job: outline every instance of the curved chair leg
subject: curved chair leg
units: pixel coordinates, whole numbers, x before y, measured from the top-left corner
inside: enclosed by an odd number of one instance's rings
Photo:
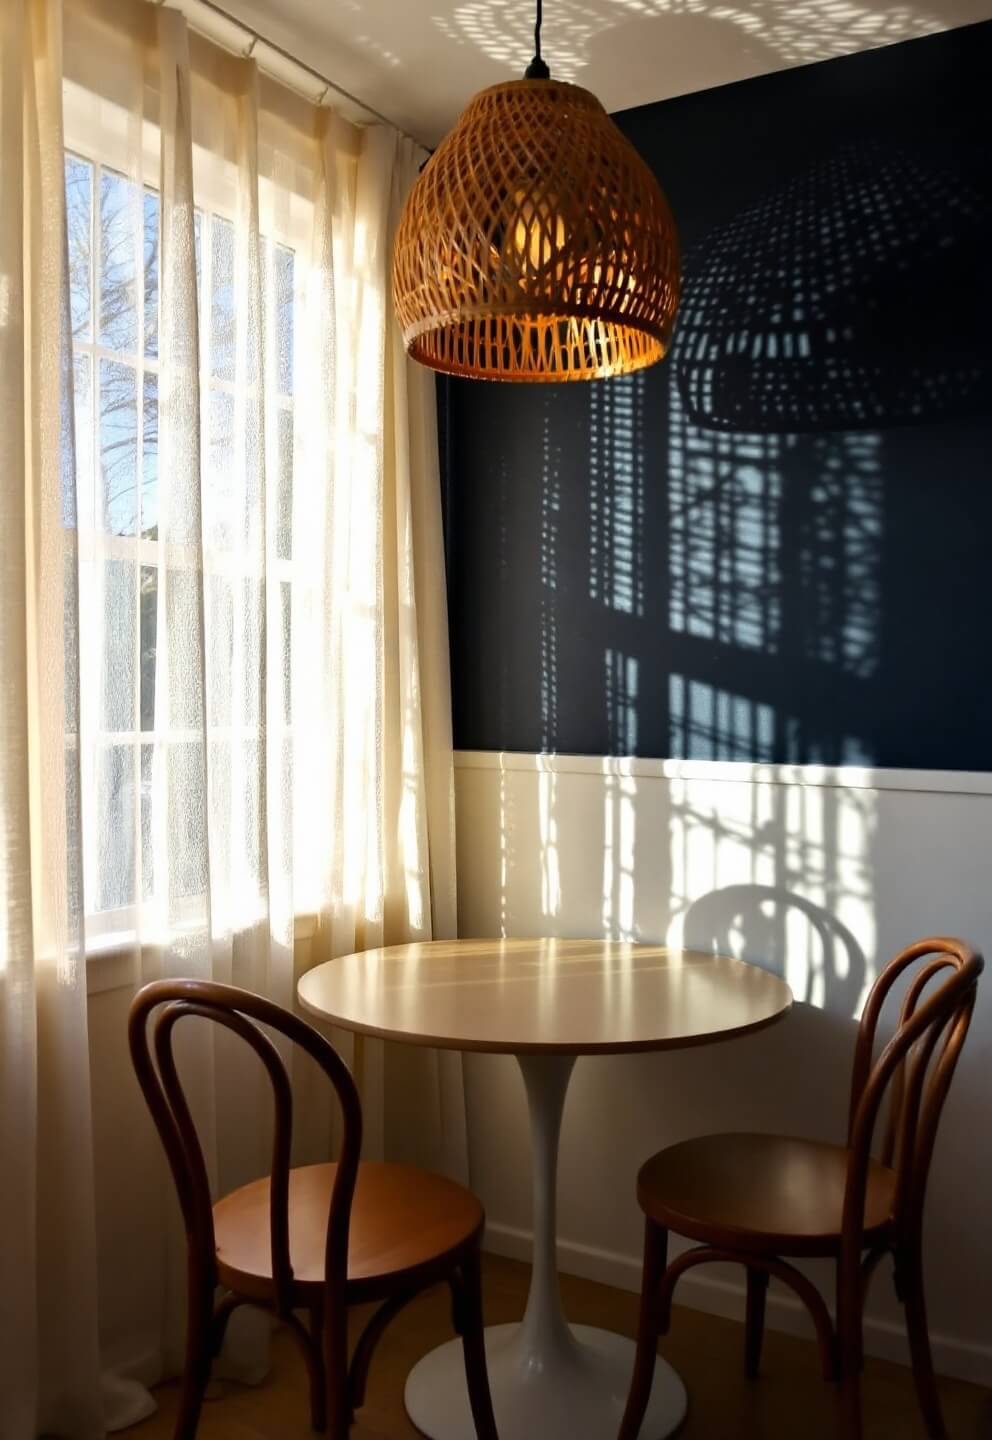
[[[323,1433],[327,1424],[326,1402],[327,1396],[323,1352],[323,1306],[321,1301],[316,1301],[309,1307],[310,1321],[309,1327],[291,1310],[282,1316],[283,1322],[296,1340],[305,1362],[308,1374],[311,1428],[318,1433]]]
[[[831,1382],[837,1378],[837,1345],[831,1318],[821,1295],[804,1274],[781,1258],[758,1256],[700,1245],[682,1253],[665,1270],[658,1287],[657,1300],[659,1319],[659,1334],[667,1332],[674,1289],[682,1274],[698,1265],[713,1262],[740,1264],[761,1270],[769,1277],[779,1279],[793,1290],[807,1308],[816,1328],[824,1379]]]
[[[745,1345],[745,1372],[748,1378],[754,1379],[758,1376],[764,1331],[766,1300],[769,1278],[768,1272],[753,1266],[747,1266],[747,1287]]]
[[[639,1322],[634,1367],[627,1402],[617,1440],[637,1440],[651,1393],[657,1357],[657,1343],[659,1334],[667,1331],[670,1309],[666,1308],[663,1315],[659,1302],[659,1288],[666,1271],[668,1231],[648,1219],[645,1228],[644,1254]]]
[[[322,1342],[326,1413],[326,1434],[329,1440],[348,1440],[352,1419],[352,1407],[348,1381],[348,1348],[346,1306],[329,1304],[326,1308],[323,1321]]]
[[[377,1346],[389,1324],[417,1294],[416,1290],[402,1292],[383,1302],[368,1321],[353,1350],[349,1374],[349,1390],[352,1409],[357,1410],[364,1404],[370,1365]]]
[[[908,1336],[910,1345],[914,1381],[929,1440],[946,1440],[947,1432],[945,1427],[934,1373],[927,1318],[921,1259],[917,1254],[902,1275],[903,1295]]]
[[[214,1314],[212,1285],[208,1279],[194,1275],[190,1277],[187,1307],[187,1327],[184,1371],[181,1396],[175,1431],[175,1440],[195,1440],[202,1404],[209,1379],[214,1348]]]
[[[323,1304],[318,1301],[311,1307],[309,1340],[304,1349],[308,1372],[310,1394],[311,1428],[318,1433],[323,1433],[327,1427],[326,1390],[323,1355]]]
[[[493,1411],[486,1359],[481,1277],[481,1252],[478,1244],[462,1263],[460,1281],[453,1288],[455,1295],[455,1309],[462,1341],[467,1384],[475,1429],[478,1440],[499,1440]]]

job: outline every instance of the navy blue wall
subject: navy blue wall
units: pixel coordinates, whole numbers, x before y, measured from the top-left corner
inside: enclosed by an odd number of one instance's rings
[[[448,552],[456,746],[469,748],[945,768],[992,769],[992,630],[987,581],[992,544],[992,23],[631,110],[615,118],[660,178],[676,215],[684,251],[684,293],[674,349],[666,361],[641,375],[589,385],[525,386],[442,380],[439,395]]]

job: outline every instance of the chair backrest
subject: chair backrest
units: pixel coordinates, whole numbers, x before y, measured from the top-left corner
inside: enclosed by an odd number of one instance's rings
[[[179,979],[153,982],[139,991],[130,1007],[129,1042],[134,1069],[167,1154],[182,1208],[188,1243],[199,1264],[215,1271],[215,1242],[211,1196],[203,1151],[177,1069],[173,1047],[175,1026],[184,1017],[195,1016],[218,1023],[245,1041],[259,1056],[271,1081],[275,1111],[270,1197],[270,1234],[275,1305],[280,1316],[289,1314],[293,1280],[289,1236],[289,1184],[293,1105],[290,1079],[276,1045],[260,1026],[282,1033],[314,1059],[330,1080],[342,1109],[343,1137],[328,1215],[325,1272],[331,1296],[342,1295],[346,1281],[349,1223],[362,1139],[362,1116],[358,1093],[350,1071],[333,1047],[312,1027],[279,1006],[251,992],[218,983]]]
[[[918,1238],[928,1177],[939,1120],[973,1012],[978,979],[985,964],[981,955],[963,940],[941,937],[919,940],[891,960],[874,983],[862,1015],[853,1064],[848,1140],[850,1155],[844,1211],[844,1239],[860,1250],[868,1166],[876,1129],[887,1093],[889,1102],[879,1159],[896,1170],[894,1217],[899,1240],[907,1244]],[[894,984],[912,964],[925,961],[906,988],[895,1032],[875,1059],[878,1019]]]

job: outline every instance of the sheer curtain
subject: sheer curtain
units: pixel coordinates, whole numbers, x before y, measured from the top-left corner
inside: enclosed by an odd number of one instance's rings
[[[0,1436],[18,1437],[61,1428],[86,1436],[100,1433],[94,1220],[87,1054],[77,750],[67,741],[77,729],[75,618],[77,556],[71,434],[71,361],[62,169],[60,12],[45,0],[12,0],[0,7],[0,674],[0,1273]]]
[[[7,1346],[0,1358],[0,1435],[95,1434],[148,1412],[145,1385],[182,1362],[181,1230],[156,1144],[135,1100],[121,1032],[113,1031],[92,1122],[100,1136],[112,1130],[99,1098],[119,1084],[128,1133],[93,1156],[87,1066],[87,963],[113,961],[125,986],[172,973],[232,981],[292,1004],[299,917],[307,917],[313,960],[371,944],[455,933],[451,741],[433,385],[406,361],[391,314],[388,280],[391,228],[421,156],[391,130],[358,131],[188,32],[179,13],[126,0],[11,0],[0,19],[0,131],[4,204],[0,213],[0,546],[0,706],[0,880],[3,884],[0,1061],[4,1185],[0,1197]],[[459,1062],[368,1047],[351,1055],[364,1091],[369,1150],[465,1169]],[[263,1172],[270,1150],[264,1082],[237,1047],[190,1030],[183,1067],[218,1192]],[[328,1149],[327,1116],[311,1110],[310,1149]]]

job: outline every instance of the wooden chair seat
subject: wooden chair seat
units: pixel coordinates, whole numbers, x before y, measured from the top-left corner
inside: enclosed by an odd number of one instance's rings
[[[873,1276],[883,1258],[891,1257],[897,1294],[904,1307],[915,1381],[929,1440],[947,1440],[934,1374],[926,1316],[922,1244],[924,1200],[939,1121],[974,1008],[983,957],[967,943],[949,936],[919,939],[891,960],[874,982],[861,1016],[854,1052],[845,1145],[767,1134],[725,1133],[696,1138],[664,1149],[645,1163],[638,1176],[638,1200],[646,1216],[638,1345],[627,1404],[617,1440],[638,1440],[653,1384],[658,1337],[669,1332],[674,1290],[680,1278],[699,1265],[730,1262],[743,1265],[746,1276],[745,1366],[749,1377],[758,1376],[769,1280],[787,1284],[808,1310],[817,1332],[823,1375],[842,1387],[842,1440],[862,1440],[860,1390],[863,1356],[863,1306]],[[795,1258],[818,1256],[832,1260],[836,1279],[836,1310],[832,1316],[820,1291]],[[885,1044],[877,1045],[880,1017],[896,983],[905,977],[896,1028]],[[671,1232],[697,1242],[668,1262],[668,1245]]]
[[[473,1429],[478,1440],[498,1440],[488,1380],[481,1289],[482,1205],[469,1191],[441,1176],[403,1165],[361,1163],[362,1115],[360,1097],[350,1070],[327,1039],[295,1014],[252,992],[212,982],[178,979],[155,981],[139,991],[131,1005],[127,1033],[135,1072],[164,1146],[182,1210],[187,1240],[187,1311],[186,1362],[174,1440],[195,1440],[213,1358],[220,1352],[231,1315],[242,1304],[261,1306],[278,1317],[299,1342],[309,1374],[311,1426],[330,1440],[348,1440],[356,1411],[363,1406],[371,1361],[387,1326],[416,1295],[431,1285],[446,1281],[452,1294],[452,1323],[461,1338]],[[192,1023],[221,1027],[252,1050],[269,1078],[274,1108],[271,1172],[212,1203],[207,1165],[177,1064],[173,1032]],[[293,1086],[276,1034],[298,1047],[318,1066],[336,1099],[341,1121],[337,1161],[292,1169]],[[350,1307],[372,1300],[374,1308],[352,1346],[348,1321]]]
[[[688,1238],[765,1255],[816,1256],[840,1253],[844,1197],[850,1158],[848,1148],[804,1139],[765,1134],[732,1133],[703,1136],[664,1149],[646,1162],[638,1175],[638,1200],[645,1214],[658,1224]],[[870,1160],[864,1214],[864,1242],[868,1247],[884,1241],[891,1227],[896,1183],[895,1170]]]
[[[405,1282],[416,1283],[417,1273],[465,1250],[481,1233],[485,1215],[478,1199],[463,1187],[439,1175],[404,1165],[365,1162],[359,1166],[350,1219],[348,1265],[349,1300],[373,1299]],[[228,1194],[213,1206],[219,1282],[227,1288],[265,1300],[272,1296],[270,1180],[266,1177]],[[291,1169],[289,1179],[289,1244],[294,1286],[301,1304],[309,1304],[324,1286],[327,1221],[337,1165],[327,1163]]]

